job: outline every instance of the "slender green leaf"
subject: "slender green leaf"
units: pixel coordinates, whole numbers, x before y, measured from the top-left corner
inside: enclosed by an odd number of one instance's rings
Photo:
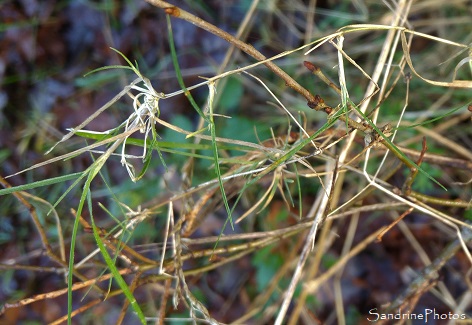
[[[142,324],[146,325],[146,320],[144,315],[140,307],[127,284],[119,272],[115,265],[115,263],[110,256],[107,250],[99,233],[98,229],[95,224],[92,211],[92,205],[90,201],[89,209],[91,221],[92,222],[93,234],[98,246],[101,253],[108,267],[113,275],[115,280],[118,284],[122,290],[129,302],[131,306],[136,313]],[[90,191],[88,195],[90,199]]]
[[[143,79],[143,77],[140,72],[138,68],[138,65],[136,61],[134,66],[131,61],[121,52],[118,50],[114,48],[110,47],[110,49],[111,49],[117,53],[121,56],[123,57],[123,59],[127,62],[129,66],[136,74],[137,75]]]
[[[303,213],[303,206],[302,197],[303,199],[301,184],[300,180],[300,176],[298,173],[298,169],[295,163],[294,165],[296,180],[296,181],[298,192],[299,214],[299,218],[302,219]]]
[[[73,188],[79,184],[81,180],[87,176],[88,172],[89,169],[88,169],[80,175],[64,192],[56,201],[49,212],[48,213],[48,214],[53,211],[52,210],[56,208],[57,206]]]
[[[85,77],[89,76],[91,74],[102,71],[112,69],[127,69],[132,70],[134,71],[135,69],[131,67],[127,66],[119,65],[112,65],[110,66],[106,66],[95,69],[86,73],[84,76]]]
[[[337,118],[328,120],[326,123],[311,136],[308,138],[304,139],[299,142],[283,155],[281,156],[271,164],[263,171],[259,173],[256,177],[249,182],[250,184],[254,184],[264,176],[272,171],[295,155],[295,154],[326,130],[330,128],[336,121],[338,117]]]
[[[0,196],[12,193],[19,191],[29,190],[34,188],[46,186],[58,183],[65,182],[79,177],[84,173],[82,172],[77,172],[79,173],[74,173],[62,176],[51,178],[44,180],[38,181],[23,185],[8,188],[2,189],[0,189]]]
[[[159,137],[159,136],[156,131],[154,124],[152,126],[152,131],[153,141],[151,144],[151,148],[155,149],[158,153],[160,160],[164,167],[167,172],[168,169],[164,159],[159,145],[159,141],[157,140]]]
[[[429,124],[438,120],[440,120],[452,114],[461,109],[465,108],[471,104],[472,102],[470,102],[466,104],[453,109],[440,116],[434,118],[429,120],[424,121],[420,123],[400,127],[396,128],[397,130],[406,129]]]
[[[213,141],[212,143],[214,159],[215,171],[217,176],[220,189],[222,196],[223,201],[228,215],[228,219],[226,220],[229,220],[232,228],[234,231],[234,225],[232,219],[232,215],[224,188],[223,182],[221,176],[221,172],[219,164],[220,162],[218,158],[218,149],[216,143],[216,141]],[[216,138],[214,121],[213,120],[213,115],[214,114],[210,113],[210,119],[211,123],[210,126],[210,130],[212,137],[212,138]],[[210,110],[212,110],[211,107]]]
[[[170,43],[171,54],[178,81],[181,88],[193,107],[204,120],[208,122],[212,140],[212,147],[213,151],[214,159],[215,170],[222,195],[222,198],[232,227],[234,230],[234,227],[231,216],[231,210],[229,206],[221,176],[220,165],[219,167],[220,162],[218,158],[218,150],[216,142],[216,129],[213,117],[212,107],[212,103],[214,92],[213,85],[209,85],[210,92],[209,95],[209,102],[208,104],[210,112],[210,118],[206,117],[196,103],[191,94],[187,89],[185,85],[181,74],[174,43],[171,23],[169,15],[167,15],[167,24],[169,36],[169,45]]]
[[[354,107],[357,111],[374,130],[384,139],[387,144],[388,148],[398,157],[402,157],[403,160],[407,162],[412,166],[416,168],[424,175],[434,182],[442,188],[447,191],[447,189],[440,183],[423,169],[414,162],[409,158],[395,146],[387,136],[385,136],[379,128],[360,110],[355,106]]]
[[[87,173],[87,178],[85,182],[83,190],[78,206],[75,219],[71,237],[71,242],[69,258],[69,270],[67,279],[68,287],[68,325],[71,325],[72,321],[72,295],[73,275],[75,252],[76,239],[78,234],[79,222],[85,202],[86,197],[90,187],[92,181],[104,164],[109,156],[111,155],[111,150],[110,150],[98,158],[86,171],[83,176]]]
[[[178,61],[174,42],[173,37],[172,27],[169,15],[166,15],[168,31],[169,39],[169,44],[171,52],[171,55],[178,82],[184,93],[187,98],[193,107],[201,117],[203,119],[208,122],[208,117],[206,117],[193,98],[193,97],[184,84],[180,68]]]
[[[158,146],[154,144],[154,142],[147,143],[146,146],[151,149],[157,150],[158,148],[163,151],[168,151],[167,148],[177,149],[200,150],[211,150],[211,144],[192,143],[184,142],[178,142],[174,141],[170,142],[166,141],[159,141]],[[109,134],[105,134],[86,131],[80,130],[75,133],[76,135],[84,138],[97,140],[102,141],[110,138],[115,135]],[[242,151],[246,152],[250,147],[247,147],[242,144],[234,145],[222,143],[217,145],[220,149],[229,150]],[[126,139],[126,145],[134,145],[144,147],[144,140],[130,137]],[[177,150],[176,153],[180,153]]]

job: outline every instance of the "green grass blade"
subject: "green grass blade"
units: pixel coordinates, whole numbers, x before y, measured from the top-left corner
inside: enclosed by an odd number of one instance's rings
[[[88,192],[89,209],[93,232],[94,237],[101,253],[108,267],[113,275],[115,280],[118,284],[122,290],[124,294],[129,301],[133,309],[136,313],[142,324],[146,325],[146,320],[144,315],[140,307],[128,286],[116,267],[115,263],[109,254],[107,250],[99,233],[98,229],[95,224],[92,211],[92,206],[90,198],[90,192]]]
[[[213,85],[209,85],[210,91],[209,98],[210,118],[206,117],[198,106],[190,93],[187,89],[183,81],[183,80],[178,62],[174,43],[173,39],[173,35],[171,23],[169,15],[167,15],[167,24],[169,36],[169,44],[170,46],[172,59],[176,73],[177,78],[180,86],[193,107],[204,120],[208,122],[212,140],[212,149],[214,157],[215,170],[222,195],[223,201],[232,227],[234,230],[234,227],[231,216],[231,212],[225,192],[223,182],[221,176],[221,171],[219,166],[218,151],[216,141],[216,137],[215,124],[213,119],[211,103],[213,94],[212,93],[212,89]]]
[[[162,154],[159,143],[158,138],[160,138],[156,131],[155,126],[153,123],[152,128],[152,132],[153,140],[151,144],[151,148],[155,149],[158,153],[160,160],[164,167],[167,172],[168,170],[168,169]]]
[[[82,193],[76,213],[74,224],[72,232],[71,239],[69,259],[69,266],[68,264],[69,270],[67,279],[68,287],[68,303],[67,307],[68,313],[68,325],[72,324],[71,320],[72,308],[72,296],[73,274],[75,251],[76,240],[78,232],[79,222],[79,217],[82,212],[85,200],[87,191],[89,189],[91,181],[93,180],[93,177],[89,170],[87,179],[84,186],[84,190]]]
[[[155,145],[154,141],[146,144],[149,149],[160,150],[166,152],[170,151],[167,149],[207,150],[211,150],[211,144],[193,143],[171,142],[164,141],[160,141]],[[115,135],[109,134],[104,134],[86,131],[87,130],[80,130],[74,134],[83,138],[96,140],[101,141],[108,139]],[[243,144],[240,145],[236,144],[228,144],[222,143],[218,145],[220,149],[247,152],[250,147]],[[126,145],[134,145],[144,147],[145,144],[143,139],[139,139],[131,137],[126,138]]]
[[[220,189],[222,196],[223,201],[225,206],[232,229],[234,230],[234,225],[232,219],[232,215],[224,188],[224,185],[222,180],[220,166],[219,167],[218,150],[216,142],[217,141],[212,141],[212,146],[214,158],[215,170],[217,176]],[[211,135],[213,139],[216,138],[215,124],[214,124],[212,111],[210,114],[210,129]],[[212,108],[210,108],[211,112]]]
[[[354,105],[353,106],[356,110],[365,120],[385,141],[387,146],[397,157],[411,166],[418,169],[421,173],[438,185],[442,188],[447,191],[447,189],[439,182],[409,158],[394,145],[389,138],[385,136],[379,128],[360,110]]]
[[[136,65],[133,65],[131,61],[121,52],[118,50],[114,48],[110,47],[110,49],[114,51],[120,55],[128,64],[130,69],[134,71],[142,80],[143,78],[143,77],[140,72],[138,68],[138,65],[136,61]]]
[[[424,121],[420,123],[410,125],[396,128],[396,130],[407,129],[412,128],[418,126],[426,125],[436,121],[444,118],[452,114],[461,109],[468,107],[472,102],[470,102],[466,104],[453,109],[447,112],[442,115],[429,120]]]
[[[86,73],[84,76],[85,77],[89,76],[91,74],[102,71],[112,69],[127,69],[132,70],[134,71],[135,69],[128,66],[118,65],[112,65],[110,66],[106,66],[95,69]]]
[[[311,136],[301,141],[278,159],[271,164],[268,168],[261,172],[254,178],[245,183],[238,196],[230,212],[234,211],[234,210],[242,195],[247,188],[258,181],[264,176],[274,170],[279,166],[292,157],[305,146],[322,133],[331,127],[335,123],[339,116],[337,116],[326,123],[316,132]],[[222,230],[216,241],[213,249],[216,249],[223,231]],[[227,219],[224,224],[222,229],[224,230],[228,221]],[[299,190],[301,194],[301,188],[299,183]],[[301,199],[300,202],[301,205]]]
[[[147,152],[145,159],[144,157],[144,164],[142,169],[138,176],[136,177],[136,181],[142,178],[146,172],[150,165],[152,158],[152,149]],[[158,145],[158,140],[154,138],[151,142],[150,146],[151,148],[155,148],[158,152],[160,159],[164,166],[167,171],[167,167],[164,160],[161,152]]]
[[[143,79],[143,77],[138,68],[138,66],[137,61],[134,66],[133,64],[123,53],[118,50],[114,48],[110,47],[110,49],[114,51],[120,55],[128,64],[128,66],[120,65],[113,65],[101,67],[98,68],[86,73],[84,76],[85,77],[91,74],[102,71],[112,69],[128,69],[133,71],[136,75],[142,79]]]
[[[169,39],[169,45],[170,47],[172,60],[176,74],[178,82],[185,95],[193,107],[201,117],[203,119],[208,122],[208,118],[204,115],[202,111],[196,103],[191,94],[187,89],[183,81],[183,80],[178,61],[174,42],[172,28],[170,19],[169,15],[166,15],[168,31]]]
[[[51,178],[44,180],[38,181],[23,185],[8,188],[2,189],[0,189],[0,196],[12,193],[19,191],[23,191],[54,184],[68,181],[74,179],[78,178],[84,173],[82,172],[77,172],[79,173],[74,173],[62,176]]]
[[[52,209],[47,213],[49,214],[52,210],[56,208],[57,206],[65,197],[76,185],[80,183],[83,178],[88,174],[88,168],[86,171],[82,173],[64,192],[56,201],[52,207]]]
[[[71,242],[69,258],[69,270],[67,279],[68,287],[67,295],[68,299],[68,304],[67,308],[68,312],[68,325],[72,324],[71,314],[72,316],[72,295],[73,275],[75,252],[75,248],[79,225],[79,221],[85,202],[88,191],[89,192],[91,183],[113,151],[119,146],[119,142],[117,142],[105,153],[101,156],[83,173],[83,177],[87,176],[80,199],[77,209],[74,223],[71,238]]]
[[[311,136],[301,141],[267,167],[264,171],[260,172],[255,178],[250,181],[250,185],[254,183],[261,179],[262,177],[276,169],[279,166],[288,160],[292,157],[299,151],[322,133],[331,127],[336,121],[339,117],[331,119],[327,122]]]
[[[296,182],[298,191],[298,197],[299,213],[299,217],[301,221],[303,214],[303,206],[302,197],[303,199],[301,184],[300,180],[300,176],[298,173],[298,169],[296,165],[296,163],[294,166],[296,178]]]

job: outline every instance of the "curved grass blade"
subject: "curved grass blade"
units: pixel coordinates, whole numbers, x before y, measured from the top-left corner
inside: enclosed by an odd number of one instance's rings
[[[202,119],[209,122],[208,117],[206,117],[193,98],[193,97],[184,84],[178,61],[174,42],[173,37],[172,27],[171,25],[170,16],[166,15],[168,31],[169,39],[169,45],[170,47],[172,60],[176,74],[178,82],[184,93],[194,109],[195,109]]]
[[[213,154],[214,156],[215,171],[217,175],[219,186],[222,194],[222,198],[232,227],[234,230],[234,225],[231,216],[231,210],[228,203],[227,197],[225,193],[219,165],[218,152],[216,141],[216,134],[215,125],[213,117],[212,106],[213,98],[215,92],[213,82],[208,84],[209,88],[208,105],[210,113],[210,117],[205,116],[201,109],[197,105],[191,94],[187,89],[183,81],[178,62],[174,43],[171,23],[169,14],[166,17],[169,36],[169,41],[171,52],[171,54],[178,81],[181,88],[193,107],[203,119],[209,123],[209,129],[211,134]]]
[[[113,65],[109,66],[106,66],[95,69],[88,72],[83,76],[86,77],[90,75],[91,74],[102,71],[112,69],[128,69],[134,71],[136,70],[134,69],[136,68],[127,66],[119,65]]]
[[[170,149],[177,149],[200,150],[210,150],[212,146],[208,144],[196,143],[187,143],[177,142],[159,141],[158,144],[160,151],[170,152],[169,148]],[[97,140],[102,141],[111,138],[114,134],[108,134],[93,132],[86,130],[76,131],[76,135],[84,138]],[[229,144],[221,143],[217,145],[220,149],[246,152],[252,147],[248,147],[253,143],[241,144],[242,145],[234,144]],[[144,141],[145,140],[131,137],[126,138],[126,145],[134,145],[144,147]],[[157,146],[153,146],[153,141],[145,145],[150,149],[156,149],[157,151]],[[180,153],[185,154],[184,151]]]
[[[89,209],[93,232],[94,237],[102,255],[108,267],[113,275],[115,280],[118,284],[131,305],[133,309],[136,313],[142,324],[146,325],[146,320],[144,315],[140,307],[128,286],[116,267],[114,262],[107,250],[100,235],[97,227],[95,224],[92,211],[92,206],[90,196],[90,190],[87,193],[87,200],[89,204]]]
[[[234,225],[232,219],[232,210],[230,209],[226,194],[224,188],[223,180],[222,180],[220,167],[219,164],[220,162],[218,156],[218,150],[216,142],[216,134],[215,125],[213,117],[213,100],[215,92],[215,88],[213,82],[208,85],[209,87],[209,96],[208,103],[210,114],[210,122],[209,126],[212,139],[212,145],[214,160],[215,167],[215,171],[217,175],[219,185],[222,196],[223,201],[228,215],[228,219],[230,222],[232,228],[234,231]]]
[[[329,120],[319,129],[315,133],[309,137],[300,141],[300,142],[284,154],[282,155],[265,169],[261,172],[253,179],[249,182],[249,186],[250,185],[256,182],[266,175],[274,170],[279,166],[284,163],[292,157],[299,151],[322,133],[328,129],[336,122],[339,116]]]
[[[360,110],[354,105],[353,106],[356,110],[365,120],[382,138],[385,142],[386,147],[392,151],[399,159],[409,167],[414,167],[424,175],[442,188],[446,191],[448,190],[438,181],[430,175],[423,169],[414,162],[409,158],[399,149],[394,145],[388,137],[384,135],[382,131]]]
[[[137,78],[128,85],[124,87],[122,91],[115,96],[91,115],[83,122],[78,126],[74,128],[67,134],[63,136],[61,140],[51,147],[45,154],[49,154],[59,144],[66,141],[70,138],[77,132],[82,129],[87,125],[100,114],[107,109],[116,102],[129,91],[131,88],[142,80],[141,78]],[[25,171],[29,169],[23,170]]]
[[[74,179],[78,178],[84,173],[82,172],[77,172],[79,173],[74,173],[62,176],[51,178],[44,180],[38,181],[23,185],[8,188],[2,189],[0,189],[0,196],[20,191],[23,191],[54,184],[68,181]]]
[[[468,107],[472,102],[469,102],[459,107],[453,109],[445,113],[444,114],[429,120],[424,121],[420,123],[408,125],[409,126],[404,126],[396,128],[395,127],[396,130],[407,129],[418,126],[429,124],[436,121],[444,118],[452,114],[461,109]]]
[[[123,53],[116,49],[112,47],[109,48],[114,51],[120,55],[128,64],[128,66],[120,65],[113,65],[101,67],[98,68],[86,73],[84,76],[85,77],[91,74],[105,70],[112,69],[127,69],[131,70],[142,79],[143,79],[143,77],[140,72],[138,66],[137,62],[136,61],[134,66],[132,63]]]
[[[87,176],[79,202],[77,209],[71,237],[71,241],[69,259],[69,264],[68,266],[69,270],[67,278],[68,289],[67,292],[68,302],[67,306],[68,316],[68,325],[72,325],[72,295],[73,275],[72,271],[74,267],[75,249],[77,234],[78,234],[79,222],[88,192],[89,192],[91,183],[112,153],[119,147],[122,141],[116,141],[107,151],[96,160],[93,163],[83,174],[82,177]]]

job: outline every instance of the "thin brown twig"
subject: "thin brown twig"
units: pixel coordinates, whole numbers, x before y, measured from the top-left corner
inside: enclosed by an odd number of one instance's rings
[[[442,166],[462,169],[465,170],[472,170],[472,161],[462,159],[458,158],[444,156],[436,154],[430,153],[425,153],[423,156],[423,161],[426,162],[437,165]],[[400,146],[396,147],[406,155],[414,159],[418,159],[421,155],[421,151],[420,151]],[[379,147],[376,149],[380,151],[388,149],[384,147]]]
[[[251,306],[245,314],[233,322],[235,324],[240,324],[247,323],[249,319],[259,313],[266,303],[267,304],[271,296],[273,296],[274,292],[278,287],[280,281],[283,277],[290,269],[292,265],[291,263],[296,257],[300,248],[303,243],[303,236],[298,236],[298,239],[288,255],[285,259],[286,262],[279,268],[269,284],[266,289],[253,299],[253,302]]]
[[[158,0],[145,0],[149,3],[157,7],[165,10],[165,13],[174,17],[182,19],[191,23],[223,39],[259,61],[262,61],[267,59],[264,55],[257,50],[251,45],[244,42],[238,39],[214,25],[209,23],[194,15],[178,7],[164,1]],[[274,63],[270,61],[263,63],[272,71],[285,81],[285,84],[306,98],[308,106],[317,110],[324,108],[319,106],[319,102],[316,97],[311,94],[310,92]]]
[[[172,281],[170,279],[166,279],[168,280],[165,280],[164,288],[164,292],[162,293],[159,310],[155,324],[158,325],[163,325],[164,323],[165,314],[166,310],[167,302],[171,292],[171,285]]]
[[[376,231],[371,234],[361,242],[354,247],[350,252],[338,260],[336,264],[335,264],[323,274],[313,280],[309,281],[304,285],[306,290],[311,294],[314,294],[322,284],[327,282],[330,277],[336,274],[339,270],[343,268],[348,261],[358,254],[377,238],[378,234],[382,233],[386,227],[381,227]]]
[[[109,233],[103,228],[98,228],[99,237],[100,236],[104,242],[106,246],[116,253],[125,261],[134,267],[137,267],[137,262],[131,261],[130,256],[135,258],[145,263],[157,266],[158,262],[150,259],[137,252],[126,244],[124,242],[120,241]],[[91,232],[92,228],[90,224],[81,216],[79,216],[79,220],[83,226],[86,232]],[[75,216],[75,210],[71,209],[72,212]]]
[[[4,304],[0,310],[0,315],[3,315],[7,309],[13,308],[17,308],[23,306],[42,300],[55,298],[62,295],[67,293],[68,288],[61,289],[42,294],[40,294],[27,298],[21,300],[14,303],[10,303]],[[78,283],[74,283],[72,286],[72,292],[89,286],[95,285],[99,282],[111,279],[114,275],[111,273],[100,277],[88,280]],[[128,274],[134,272],[128,268],[123,269],[118,271],[121,275]],[[110,297],[110,293],[106,296]]]
[[[22,192],[13,192],[13,194],[17,199],[29,212],[32,220],[41,239],[42,246],[46,251],[47,255],[53,260],[60,265],[64,267],[67,266],[65,262],[52,252],[52,250],[49,244],[48,238],[40,222],[36,212],[36,209],[23,197]],[[0,184],[5,188],[11,188],[11,186],[0,174]]]
[[[414,167],[410,167],[410,174],[405,181],[404,185],[403,186],[402,191],[405,195],[409,195],[411,192],[411,187],[418,173],[418,168]],[[423,137],[422,145],[422,149],[418,159],[416,163],[419,167],[420,166],[423,160],[425,154],[428,148],[426,142],[426,137]]]
[[[413,191],[409,194],[409,198],[413,198],[412,202],[413,201],[433,204],[442,206],[457,207],[469,209],[471,208],[472,204],[469,200],[469,202],[458,199],[453,200],[449,199],[443,199],[423,194]]]
[[[28,210],[32,220],[39,234],[43,248],[45,251],[47,256],[53,261],[64,268],[64,269],[68,269],[68,264],[62,259],[54,253],[52,249],[47,236],[40,221],[36,211],[36,208],[27,201],[24,197],[21,191],[19,192],[14,192],[13,194]],[[86,277],[76,270],[74,268],[72,271],[74,275],[82,281],[86,280]],[[11,186],[0,174],[0,184],[6,188],[10,188]],[[93,285],[94,289],[103,295],[103,291],[97,286]],[[2,313],[0,310],[0,314]]]
[[[129,299],[125,299],[119,316],[115,324],[117,325],[121,325],[125,316],[127,311],[130,304],[130,300]],[[131,293],[133,293],[137,287],[138,285],[139,280],[142,274],[142,272],[140,271],[135,274],[129,289],[130,289]]]
[[[70,317],[72,318],[85,311],[99,304],[104,300],[101,299],[96,299],[82,306],[71,312]],[[65,315],[48,324],[51,325],[57,325],[62,324],[62,323],[67,321],[68,317],[68,315]]]
[[[387,132],[382,132],[385,134],[381,137],[379,137],[379,142],[388,149],[404,164],[410,169],[418,167],[403,154],[398,148],[397,146],[390,142],[386,140],[382,137],[388,137]],[[339,119],[347,123],[351,128],[365,132],[372,132],[372,127],[367,124],[360,123],[353,120],[346,116],[340,114]],[[324,75],[319,68],[318,68],[313,64],[305,60],[304,64],[312,73],[328,84],[331,88],[336,89],[337,87],[326,77]],[[329,115],[336,114],[336,109],[324,105],[322,109]],[[321,102],[323,100],[320,98]]]
[[[387,228],[380,233],[379,234],[376,239],[377,243],[381,241],[383,236],[391,229],[400,222],[400,221],[414,210],[412,207],[410,208],[397,218],[389,225],[388,224]]]

